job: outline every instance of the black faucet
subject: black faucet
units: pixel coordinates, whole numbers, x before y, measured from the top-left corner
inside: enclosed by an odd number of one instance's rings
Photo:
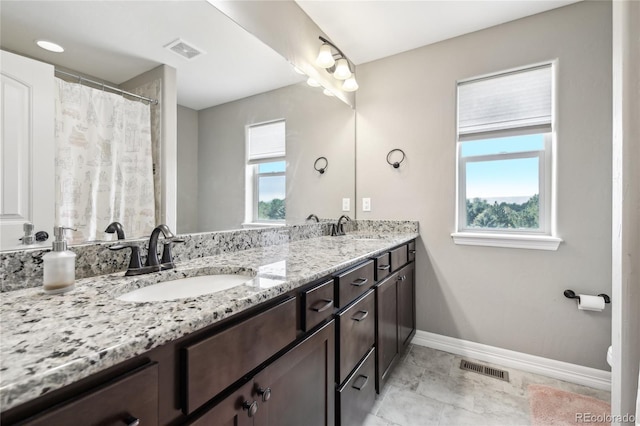
[[[331,235],[334,236],[341,236],[345,235],[344,226],[342,222],[343,218],[346,222],[351,220],[348,216],[344,215],[342,215],[338,220],[337,224],[333,224],[331,230]]]
[[[122,224],[118,222],[111,222],[107,227],[104,232],[112,234],[115,233],[117,234],[117,240],[121,240],[125,239],[125,233]]]
[[[132,241],[127,243],[117,244],[109,247],[110,250],[120,250],[126,248],[131,248],[132,252],[128,269],[125,275],[128,276],[140,275],[174,268],[175,266],[172,258],[171,247],[171,243],[182,243],[185,241],[176,237],[170,230],[167,225],[161,224],[156,227],[152,232],[149,241],[147,258],[144,266],[141,265],[138,243]],[[158,257],[157,248],[160,232],[164,237],[162,243],[164,247],[161,261]]]
[[[314,214],[310,214],[306,219],[306,220],[310,220],[313,219],[317,222],[319,223],[320,222],[318,216]]]

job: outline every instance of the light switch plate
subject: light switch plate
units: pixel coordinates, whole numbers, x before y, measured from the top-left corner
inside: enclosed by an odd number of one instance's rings
[[[367,212],[371,211],[371,198],[363,198],[362,201],[362,210]]]
[[[342,201],[342,211],[345,212],[349,212],[350,210],[350,198],[343,198]]]

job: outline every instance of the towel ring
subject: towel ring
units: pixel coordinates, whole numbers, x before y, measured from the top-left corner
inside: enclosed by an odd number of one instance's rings
[[[326,157],[320,157],[314,161],[314,169],[320,173],[320,174],[324,174],[326,170],[328,167],[328,161]],[[324,166],[321,166],[319,169],[318,167],[318,163],[322,164],[322,160],[324,160]]]
[[[387,154],[387,158],[386,159],[388,164],[392,165],[396,169],[400,167],[400,164],[404,161],[406,156],[403,150],[399,149],[393,149]],[[402,154],[402,158],[398,161],[392,163],[390,160],[391,155],[395,152],[399,152]]]

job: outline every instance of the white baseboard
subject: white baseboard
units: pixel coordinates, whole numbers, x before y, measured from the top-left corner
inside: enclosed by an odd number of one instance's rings
[[[417,330],[412,342],[414,344],[448,352],[458,355],[467,356],[478,360],[516,369],[602,390],[611,390],[611,372],[546,358],[482,344],[428,332]]]

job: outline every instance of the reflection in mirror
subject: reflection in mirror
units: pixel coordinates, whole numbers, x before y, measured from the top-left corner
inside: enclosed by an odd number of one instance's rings
[[[341,214],[342,198],[354,198],[354,112],[340,101],[322,94],[322,88],[311,88],[304,83],[305,77],[295,73],[287,61],[203,0],[184,2],[149,1],[145,2],[23,1],[4,1],[0,10],[1,49],[53,65],[57,68],[152,98],[160,98],[160,105],[151,109],[154,181],[156,199],[155,224],[162,222],[173,224],[179,233],[234,229],[246,226],[283,223],[280,216],[284,210],[286,223],[301,223],[312,212],[323,218],[335,218]],[[266,171],[281,176],[250,174],[255,167],[249,162],[246,136],[250,126],[273,121],[285,122],[284,177],[281,170]],[[33,40],[46,38],[64,46],[64,53],[51,53],[38,48]],[[92,239],[114,239],[115,235],[102,233],[109,223],[120,218],[103,216]],[[313,162],[320,156],[328,157],[332,167],[321,177],[313,168]],[[273,194],[266,181],[284,181],[284,201],[276,207],[281,195]],[[121,220],[128,237],[140,237],[126,220]],[[191,49],[200,53],[189,59],[176,53],[195,54]],[[65,225],[75,225],[71,219]]]

